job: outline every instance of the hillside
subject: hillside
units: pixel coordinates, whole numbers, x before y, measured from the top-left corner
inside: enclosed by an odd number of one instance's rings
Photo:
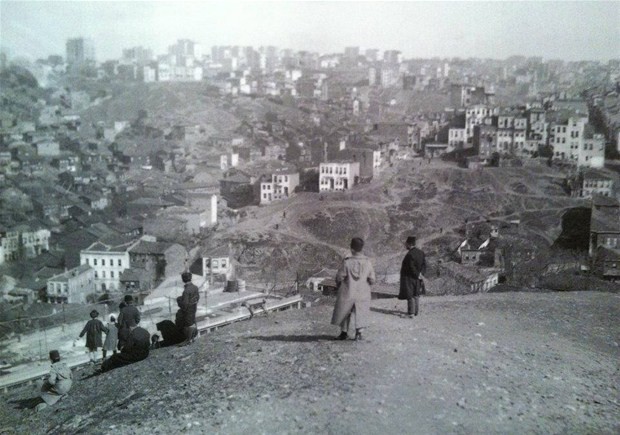
[[[180,433],[338,433],[347,434],[410,433],[440,434],[571,433],[617,434],[620,429],[618,406],[618,347],[620,304],[618,293],[576,292],[572,293],[513,293],[423,298],[420,316],[410,320],[398,316],[405,306],[390,298],[372,302],[371,325],[362,342],[332,340],[338,329],[328,324],[333,301],[301,310],[292,310],[254,318],[203,336],[192,347],[157,349],[143,362],[92,378],[88,368],[76,373],[76,381],[70,396],[53,408],[38,414],[21,407],[33,391],[27,386],[1,397],[0,432],[8,434],[130,433],[135,434]]]
[[[347,255],[349,240],[359,235],[366,240],[365,252],[374,259],[377,270],[390,274],[398,273],[402,253],[402,244],[408,234],[417,235],[420,245],[427,253],[430,265],[453,259],[454,253],[468,231],[488,232],[491,223],[499,224],[501,244],[516,257],[538,258],[536,268],[545,266],[557,252],[550,250],[561,231],[562,216],[569,208],[588,205],[587,201],[569,197],[561,188],[564,174],[555,169],[539,166],[512,168],[486,168],[481,171],[461,169],[443,161],[396,161],[392,167],[388,167],[369,184],[360,185],[347,192],[322,193],[302,192],[284,202],[258,207],[247,207],[241,211],[246,217],[234,226],[220,229],[215,237],[221,242],[232,242],[234,252],[240,253],[254,240],[262,240],[263,257],[258,266],[269,267],[272,252],[283,240],[305,244],[303,255],[291,251],[290,260],[281,270],[291,283],[300,270],[299,259],[320,267],[335,268],[339,263],[320,263],[331,256],[335,257]],[[536,269],[524,274],[527,279],[537,273]],[[516,228],[510,221],[520,221]]]

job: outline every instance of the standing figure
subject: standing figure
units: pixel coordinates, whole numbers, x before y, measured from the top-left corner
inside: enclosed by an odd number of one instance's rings
[[[89,357],[92,364],[97,363],[97,349],[102,346],[102,332],[108,332],[108,328],[105,327],[101,321],[97,318],[99,314],[96,310],[92,310],[90,314],[91,320],[88,321],[81,332],[79,336],[81,339],[86,333],[86,346],[89,351]]]
[[[184,289],[179,301],[178,302],[182,314],[177,317],[179,322],[177,326],[182,327],[186,340],[179,345],[184,345],[192,342],[197,331],[196,322],[197,305],[200,297],[198,287],[191,282],[192,276],[191,272],[184,272],[180,275],[184,284]]]
[[[49,375],[45,381],[39,381],[37,385],[40,389],[40,398],[43,401],[36,406],[36,411],[40,411],[50,405],[54,404],[64,397],[69,391],[72,385],[72,374],[71,370],[65,363],[61,361],[58,350],[53,350],[48,354],[52,363]]]
[[[125,306],[120,311],[118,319],[118,349],[121,350],[128,338],[130,332],[130,328],[137,326],[139,323],[141,318],[139,310],[135,307],[132,295],[125,295],[124,300]]]
[[[104,361],[106,358],[107,352],[110,351],[114,354],[117,352],[118,338],[118,328],[116,324],[116,319],[114,315],[110,315],[109,321],[107,325],[108,332],[107,332],[102,351]]]
[[[421,290],[420,275],[426,273],[426,266],[425,255],[423,251],[415,247],[416,240],[414,236],[409,236],[405,242],[405,246],[408,251],[402,262],[400,274],[400,288],[398,300],[407,300],[407,313],[410,318],[418,315],[419,305],[419,298]]]
[[[332,317],[331,324],[341,326],[341,334],[336,338],[345,341],[348,337],[349,326],[354,323],[355,329],[355,340],[362,340],[362,331],[368,324],[371,296],[370,285],[374,284],[376,280],[374,268],[369,258],[362,254],[364,243],[362,239],[357,237],[352,239],[350,247],[352,255],[345,258],[337,273],[335,280],[338,287],[338,294]]]

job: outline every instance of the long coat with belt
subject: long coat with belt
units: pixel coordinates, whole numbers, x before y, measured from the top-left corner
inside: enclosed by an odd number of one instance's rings
[[[414,247],[407,252],[402,262],[400,274],[400,287],[398,299],[403,300],[414,298],[419,296],[420,290],[419,275],[426,273],[426,264],[424,252],[419,249]]]
[[[370,309],[371,293],[370,286],[376,282],[375,271],[369,258],[360,253],[356,253],[345,259],[338,271],[335,279],[338,286],[339,286],[337,299],[334,309],[331,323],[335,325],[340,325],[351,312],[355,306],[355,316],[356,328],[362,328],[368,326]]]
[[[86,334],[86,347],[89,349],[94,349],[102,347],[102,331],[107,333],[108,330],[99,319],[90,319],[86,324],[79,336],[82,337]]]

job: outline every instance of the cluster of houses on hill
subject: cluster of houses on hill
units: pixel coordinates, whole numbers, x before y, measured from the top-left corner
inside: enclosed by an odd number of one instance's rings
[[[433,145],[433,151],[444,152],[471,149],[477,152],[474,157],[483,163],[490,163],[495,154],[499,157],[506,156],[528,157],[538,155],[544,155],[556,160],[571,163],[578,167],[603,168],[605,161],[605,138],[603,134],[597,134],[589,122],[588,108],[584,100],[570,100],[550,99],[550,100],[517,108],[505,108],[495,107],[485,104],[479,104],[467,107],[464,112],[455,116],[447,132],[448,137],[446,143]]]

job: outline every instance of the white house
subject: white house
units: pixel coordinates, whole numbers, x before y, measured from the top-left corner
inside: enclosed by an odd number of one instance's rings
[[[271,181],[261,183],[260,200],[260,204],[267,204],[276,201],[286,199],[293,194],[295,189],[299,184],[299,172],[288,169],[283,169],[275,171],[271,175]]]
[[[86,296],[95,292],[94,269],[86,264],[82,265],[49,278],[47,282],[47,300],[51,303],[87,303]]]
[[[207,277],[213,274],[225,274],[227,278],[230,276],[233,270],[230,255],[230,250],[228,246],[224,246],[210,250],[209,250],[203,258],[203,276]]]
[[[80,252],[80,264],[85,264],[90,266],[94,271],[95,292],[117,291],[121,288],[119,279],[122,272],[130,267],[130,259],[128,250],[134,243],[128,243],[115,246],[110,246],[100,242],[96,242]]]
[[[342,191],[350,189],[358,182],[360,173],[360,162],[330,162],[328,163],[321,163],[319,169],[319,191]]]

